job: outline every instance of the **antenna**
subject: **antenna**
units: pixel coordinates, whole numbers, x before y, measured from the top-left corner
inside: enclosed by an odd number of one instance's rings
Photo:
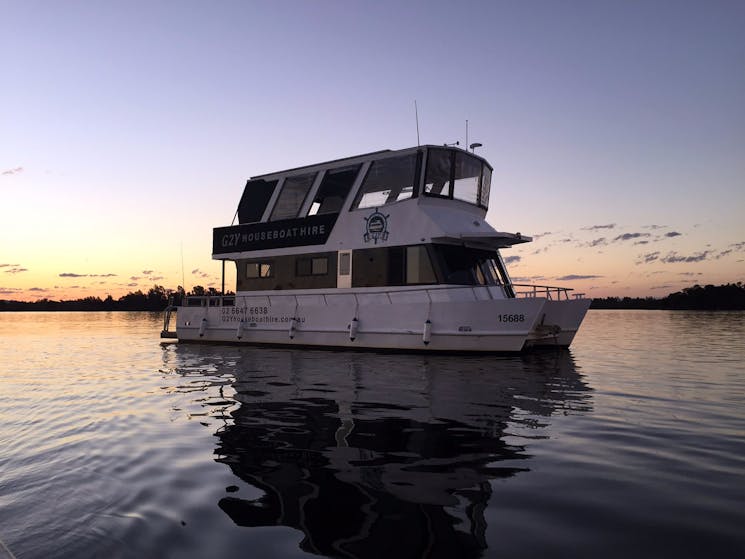
[[[414,100],[415,112],[416,123],[417,137],[417,145],[419,148],[420,144],[419,126],[418,113],[417,102],[418,101]]]
[[[465,122],[466,138],[465,145],[468,146],[468,120],[467,118]]]

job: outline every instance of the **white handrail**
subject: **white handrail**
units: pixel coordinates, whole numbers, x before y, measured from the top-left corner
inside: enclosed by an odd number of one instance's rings
[[[515,294],[515,298],[529,298],[544,297],[550,300],[570,300],[569,292],[574,290],[570,288],[532,284],[516,284],[511,284]],[[246,299],[257,295],[230,295],[226,296],[200,295],[198,296],[187,296],[184,300],[185,306],[210,306],[210,301],[217,300],[217,306],[223,307],[225,299],[231,299],[235,301],[242,298],[244,308],[246,304]],[[439,290],[457,288],[466,288],[471,290],[475,299],[479,300],[475,289],[482,287],[487,289],[490,299],[495,299],[488,285],[464,285],[460,286],[446,285],[437,285],[435,286],[422,286],[418,289],[406,290],[413,292],[419,291],[425,293],[430,304],[433,302],[432,293]],[[401,293],[398,289],[388,289],[377,293],[384,293],[390,304],[393,304],[392,293]],[[360,303],[357,292],[352,292],[355,302],[355,308],[359,308]],[[297,307],[299,304],[298,295],[289,293],[285,296],[294,298]],[[262,295],[268,306],[272,306],[270,295]],[[324,306],[328,306],[327,293],[321,293],[323,300]],[[523,292],[514,288],[527,288]],[[574,298],[583,296],[585,294],[576,294]],[[280,296],[286,295],[280,292],[275,295]]]

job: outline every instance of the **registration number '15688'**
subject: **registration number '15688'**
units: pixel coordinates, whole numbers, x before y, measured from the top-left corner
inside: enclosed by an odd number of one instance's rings
[[[524,314],[498,314],[498,321],[504,323],[512,323],[523,322],[527,319]]]

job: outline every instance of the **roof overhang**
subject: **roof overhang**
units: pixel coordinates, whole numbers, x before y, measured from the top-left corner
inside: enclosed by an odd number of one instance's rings
[[[470,233],[458,235],[435,237],[431,238],[433,242],[440,242],[450,244],[460,244],[469,246],[474,248],[491,249],[491,250],[504,248],[508,248],[514,245],[533,241],[531,237],[522,235],[519,233],[513,233],[493,231],[495,232],[475,233]]]

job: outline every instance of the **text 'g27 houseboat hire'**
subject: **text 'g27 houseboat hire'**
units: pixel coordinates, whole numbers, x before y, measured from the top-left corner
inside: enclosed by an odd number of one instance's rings
[[[451,147],[421,146],[402,150],[387,150],[259,176],[248,180],[237,209],[238,224],[213,229],[213,259],[235,262],[237,276],[235,296],[187,296],[179,307],[168,307],[162,336],[187,341],[440,352],[516,352],[538,346],[569,347],[590,304],[590,299],[570,296],[567,288],[513,284],[499,250],[532,240],[528,236],[497,231],[486,222],[492,169],[487,161],[467,151]],[[175,333],[168,329],[175,312]]]

